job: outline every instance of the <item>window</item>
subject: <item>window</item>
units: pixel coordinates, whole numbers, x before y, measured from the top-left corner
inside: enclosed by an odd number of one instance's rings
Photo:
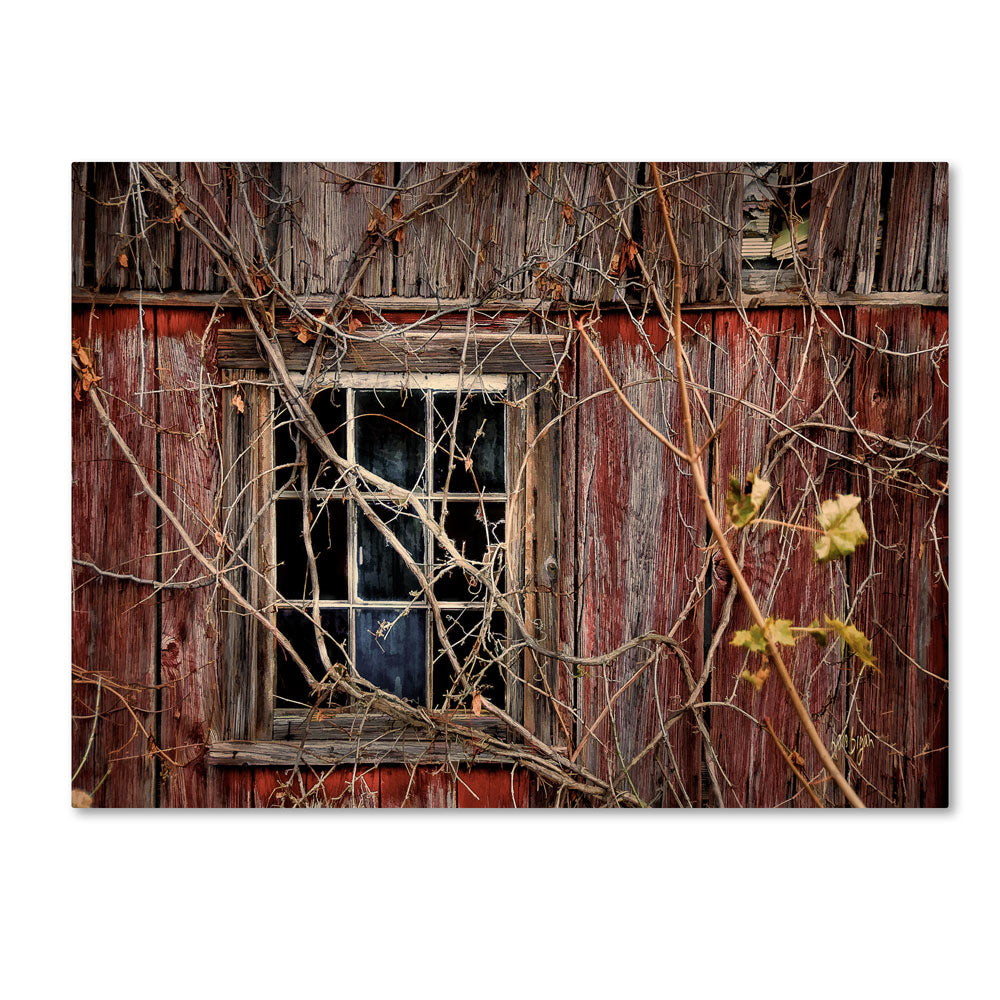
[[[220,592],[219,691],[208,756],[212,763],[281,766],[299,763],[487,761],[488,750],[440,730],[422,731],[343,699],[312,706],[307,686],[260,617],[278,626],[320,680],[324,673],[310,613],[318,600],[326,654],[332,667],[350,662],[373,683],[425,709],[444,707],[467,728],[514,736],[495,716],[471,714],[471,697],[456,690],[427,602],[412,574],[370,518],[308,444],[300,462],[298,435],[281,408],[253,333],[245,329],[219,330],[218,361],[225,388],[221,407],[222,519],[236,549],[222,552],[228,579],[259,616]],[[341,454],[418,497],[461,552],[490,575],[538,641],[559,643],[559,503],[561,423],[554,421],[558,383],[552,376],[565,353],[565,330],[521,314],[478,315],[471,337],[464,312],[453,317],[420,317],[400,312],[389,322],[362,327],[340,370],[311,383],[311,406]],[[374,490],[361,494],[374,517],[393,533],[432,584],[447,636],[467,676],[518,724],[549,740],[558,727],[545,699],[534,699],[534,690],[555,681],[555,661],[524,654],[523,635],[496,607],[489,591],[447,564],[438,545],[412,511]],[[282,331],[282,350],[293,380],[308,368],[313,347]],[[316,563],[316,588],[305,555],[306,524]],[[450,447],[456,395],[460,401],[453,456]]]
[[[449,640],[474,686],[499,705],[507,705],[506,620],[481,582],[457,569],[411,508],[376,490],[365,493],[372,517],[348,496],[343,480],[293,429],[286,413],[278,406],[273,426],[273,579],[280,597],[274,604],[275,621],[319,680],[325,676],[311,615],[318,607],[330,665],[353,664],[362,677],[403,699],[430,708],[460,708],[465,700],[444,651],[425,595],[415,577],[372,518],[393,533],[432,584]],[[463,555],[504,589],[507,487],[507,377],[486,375],[460,387],[458,376],[399,376],[342,374],[334,387],[321,389],[310,403],[338,453],[408,492],[422,503]],[[275,665],[275,709],[307,708],[314,701],[297,665],[278,646]],[[313,577],[305,537],[306,523],[316,571]]]

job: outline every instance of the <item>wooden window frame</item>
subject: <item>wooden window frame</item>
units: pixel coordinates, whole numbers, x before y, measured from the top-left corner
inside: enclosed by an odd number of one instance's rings
[[[429,737],[379,713],[338,713],[306,722],[305,711],[274,708],[275,655],[273,635],[223,593],[220,597],[220,689],[206,758],[211,764],[252,766],[422,764],[489,762],[502,759],[445,733]],[[558,533],[558,495],[545,497],[546,512],[537,517],[533,483],[542,482],[558,488],[560,467],[559,435],[538,435],[553,404],[540,402],[551,390],[543,387],[559,358],[559,337],[520,334],[522,341],[500,356],[493,346],[493,362],[462,378],[463,389],[506,382],[508,403],[506,433],[506,566],[508,590],[523,592],[521,611],[526,622],[546,622],[533,591],[540,576],[550,584]],[[254,607],[274,609],[264,596],[274,584],[274,511],[273,466],[274,410],[272,392],[258,366],[220,368],[224,389],[221,404],[223,476],[222,505],[227,537],[242,540],[231,579]],[[538,673],[554,667],[522,653],[509,667],[522,682],[508,683],[508,714],[533,733],[555,729],[532,694],[538,683]],[[422,388],[458,386],[458,365],[448,358],[435,360],[435,366],[452,370],[425,372],[365,371],[363,356],[348,379],[356,388],[366,385]],[[517,735],[497,719],[462,714],[455,720],[503,739],[516,740]],[[250,349],[243,331],[228,331],[230,356],[246,365]],[[337,374],[316,383],[318,389],[337,387]],[[545,638],[557,643],[558,637],[550,632]],[[529,452],[528,441],[539,438]]]

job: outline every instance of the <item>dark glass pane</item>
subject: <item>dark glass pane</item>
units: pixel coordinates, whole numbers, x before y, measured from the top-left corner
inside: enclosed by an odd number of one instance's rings
[[[456,445],[451,477],[448,485],[449,493],[461,492],[472,493],[505,491],[505,407],[499,399],[492,399],[485,394],[476,392],[462,396],[455,440]],[[434,421],[435,452],[434,457],[434,491],[440,491],[444,488],[447,475],[451,441],[451,428],[455,413],[455,392],[437,392],[434,397],[435,414]]]
[[[375,474],[405,489],[412,489],[421,484],[421,475],[425,465],[425,401],[423,392],[412,392],[404,396],[397,390],[360,390],[355,393],[355,427],[356,455],[358,463]]]
[[[337,498],[323,502],[312,498],[310,505],[312,520],[310,535],[315,557],[320,586],[320,598],[324,600],[347,600],[347,503]],[[286,600],[312,600],[312,591],[302,531],[302,501],[298,498],[276,500],[276,525],[277,583],[279,592]]]
[[[501,544],[504,540],[505,503],[500,502],[448,501],[444,530],[459,552],[472,563],[484,560],[488,544]],[[453,568],[439,578],[435,587],[436,598],[445,601],[459,601],[482,600],[485,590],[477,579],[468,577],[461,569]],[[447,554],[435,539],[435,562],[438,566],[449,561]],[[498,556],[496,563],[499,585],[503,585],[503,558]],[[435,505],[436,516],[440,516],[440,505]],[[482,516],[485,509],[485,522]]]
[[[359,598],[366,600],[409,600],[413,591],[419,589],[419,584],[400,556],[362,510],[357,510],[357,573]],[[393,533],[420,566],[424,565],[424,539],[422,525],[412,512],[385,505],[372,503],[373,510]]]
[[[356,613],[356,666],[359,673],[377,686],[404,699],[421,704],[425,703],[426,664],[425,610],[412,610],[404,617],[396,618],[400,613],[398,609],[359,609]]]
[[[490,662],[501,656],[506,646],[505,617],[501,611],[492,615],[487,630],[483,631],[484,609],[471,608],[461,612],[446,611],[442,613],[449,641],[469,682],[494,704],[504,708],[506,699],[505,672],[500,662]],[[435,707],[445,707],[445,696],[452,695],[447,707],[469,706],[469,698],[463,694],[464,686],[454,676],[451,661],[433,627],[433,697]]]
[[[337,453],[347,457],[346,394],[344,390],[325,390],[315,395],[311,408],[330,438]],[[275,486],[280,487],[289,486],[296,489],[300,486],[298,469],[292,467],[297,461],[296,443],[288,413],[283,406],[276,412],[275,441]],[[337,473],[330,465],[326,466],[317,480],[317,475],[321,462],[320,453],[310,444],[307,449],[307,458],[310,483],[312,488],[332,488],[336,485]]]
[[[308,615],[297,609],[280,609],[277,613],[276,625],[308,666],[317,681],[324,680],[324,671],[318,649],[313,623]],[[278,643],[276,653],[276,693],[278,705],[294,703],[304,703],[311,704],[313,699],[301,671],[282,646]],[[349,649],[348,640],[349,612],[345,609],[323,609],[320,613],[321,625],[327,634],[324,638],[328,656],[332,665],[345,664],[347,660],[344,650]],[[338,641],[343,646],[343,650],[337,646]]]

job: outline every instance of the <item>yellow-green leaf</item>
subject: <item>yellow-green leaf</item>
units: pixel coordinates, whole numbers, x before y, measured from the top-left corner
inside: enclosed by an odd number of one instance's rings
[[[868,540],[868,535],[857,509],[861,501],[858,496],[837,494],[836,499],[823,501],[818,519],[823,533],[814,543],[816,560],[821,563],[837,559],[852,553]]]
[[[787,646],[794,646],[796,640],[791,631],[792,624],[791,620],[781,619],[776,620],[769,618],[765,621],[768,627],[767,633],[773,642],[783,644]]]
[[[740,630],[735,633],[730,645],[741,646],[753,652],[766,653],[767,645],[763,630],[758,625],[754,625],[748,630]]]
[[[855,655],[865,664],[879,670],[874,657],[871,643],[865,635],[853,625],[849,625],[839,620],[825,616],[827,626],[838,634],[846,648]]]
[[[769,481],[757,477],[753,472],[746,477],[746,487],[742,486],[739,480],[734,476],[730,476],[726,499],[726,507],[731,523],[739,529],[757,516],[770,490],[771,485]]]
[[[767,650],[767,643],[764,629],[757,625],[753,625],[749,630],[738,630],[731,641],[731,645],[744,647],[750,651],[766,654]],[[775,644],[779,643],[789,646],[794,646],[796,640],[791,630],[792,620],[767,618],[765,622],[766,634]]]
[[[810,636],[821,648],[828,644],[828,635],[827,630],[821,627],[817,619],[814,619],[806,628],[806,634]]]

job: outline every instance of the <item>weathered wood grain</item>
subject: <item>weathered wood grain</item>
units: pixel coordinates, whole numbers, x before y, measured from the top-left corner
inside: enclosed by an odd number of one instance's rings
[[[350,290],[345,287],[356,272],[355,259],[358,252],[368,248],[367,237],[383,230],[391,212],[393,164],[386,162],[371,163],[323,162],[319,163],[287,163],[283,165],[283,182],[291,199],[291,213],[281,226],[279,236],[279,274],[297,293],[339,295]],[[390,247],[383,242],[375,248],[356,292],[361,295],[384,296],[392,292],[393,262]]]
[[[206,805],[211,808],[251,808],[255,805],[254,772],[251,768],[208,768],[206,782],[207,786]]]
[[[404,227],[402,241],[398,242],[395,275],[396,294],[403,296],[442,297],[463,297],[467,295],[473,267],[471,238],[470,195],[474,165],[456,162],[438,163],[402,162],[400,166],[400,211],[405,215],[427,201],[431,202],[420,215]]]
[[[639,200],[638,163],[595,163],[589,165],[583,187],[581,213],[584,221],[578,223],[579,246],[573,291],[574,297],[581,301],[598,300],[603,302],[613,300],[623,278],[609,275],[613,258],[621,248],[624,241],[621,225],[622,217],[631,229],[632,207]]]
[[[584,210],[584,198],[588,167],[586,163],[560,163],[546,162],[523,166],[528,169],[526,234],[524,256],[527,273],[526,293],[544,299],[558,296],[565,300],[573,299],[579,246],[587,219]]]
[[[395,314],[390,322],[370,322],[354,331],[339,357],[331,346],[324,357],[324,369],[351,371],[439,372],[458,371],[464,354],[466,374],[517,372],[547,373],[553,370],[562,353],[565,337],[557,334],[549,336],[533,333],[524,315],[476,313],[471,333],[467,331],[467,318],[458,314],[424,318],[414,314]],[[267,367],[252,331],[223,328],[219,334],[219,365],[245,368]],[[304,370],[313,355],[315,344],[302,344],[291,332],[278,335],[289,370]]]
[[[527,618],[532,624],[535,639],[546,649],[560,649],[560,612],[559,579],[562,540],[560,479],[561,467],[562,423],[555,422],[561,402],[557,384],[542,385],[531,376],[529,384],[526,486],[529,531],[526,536],[524,578]],[[566,700],[573,669],[555,659],[528,652],[525,657],[536,689],[533,693],[533,718],[526,718],[525,724],[537,736],[551,745],[567,745],[573,728],[572,703],[560,708],[558,702]]]
[[[200,163],[186,162],[177,164],[178,177],[183,186],[182,195],[193,202],[193,206],[201,210],[213,224],[222,228],[227,217],[228,191],[222,165],[214,162]],[[181,289],[205,292],[218,292],[225,288],[226,284],[211,253],[201,240],[185,227],[178,232],[179,284]]]
[[[257,768],[243,772],[251,777],[251,801],[255,808],[276,808],[293,806],[321,808],[373,808],[378,806],[380,797],[380,776],[378,768],[365,767],[319,768],[302,767],[294,771]],[[215,769],[222,772],[235,769]]]
[[[456,804],[456,781],[452,769],[446,766],[409,768],[401,766],[384,766],[379,769],[380,808],[454,808]]]
[[[526,770],[501,767],[482,767],[478,768],[459,768],[456,781],[456,804],[458,808],[526,808],[530,806],[529,774]]]
[[[851,581],[859,592],[856,623],[872,641],[881,674],[852,668],[852,694],[857,696],[847,735],[861,741],[852,757],[862,778],[857,789],[869,806],[947,806],[947,685],[938,678],[947,677],[947,590],[936,577],[938,567],[933,535],[947,539],[947,510],[934,517],[934,500],[920,484],[936,486],[945,480],[947,469],[926,458],[917,460],[914,484],[889,474],[885,461],[870,455],[854,480],[854,491],[861,496],[872,542],[851,560]],[[858,309],[854,335],[868,347],[856,346],[853,404],[859,425],[893,438],[947,442],[946,368],[938,379],[926,355],[892,356],[873,349],[881,343],[897,353],[928,349],[947,332],[946,316],[926,317],[917,309],[888,310]]]
[[[949,287],[948,276],[949,257],[948,252],[949,224],[949,167],[947,163],[935,163],[931,211],[931,217],[927,256],[927,275],[926,288],[932,292],[947,292]]]
[[[375,737],[359,746],[357,740],[295,740],[285,741],[263,740],[221,740],[210,743],[207,754],[207,764],[218,766],[292,767],[299,763],[326,767],[341,766],[359,761],[372,766],[403,763],[413,766],[424,764],[500,762],[506,759],[493,752],[480,750],[466,741],[441,738],[430,743],[424,738],[405,739],[398,737],[382,739]]]
[[[85,162],[73,162],[71,169],[71,262],[72,279],[74,286],[82,286],[85,282],[85,255],[87,231],[88,169],[90,165]]]
[[[846,490],[845,474],[833,455],[813,445],[836,449],[847,447],[846,437],[815,430],[774,436],[809,418],[830,392],[827,371],[836,379],[851,357],[842,340],[820,326],[810,330],[802,310],[755,310],[749,329],[736,312],[718,312],[715,317],[715,387],[720,396],[716,417],[721,421],[753,379],[744,401],[728,417],[715,447],[713,495],[720,518],[725,525],[724,496],[730,474],[742,479],[759,467],[773,485],[764,517],[814,526],[818,500]],[[737,543],[746,575],[764,614],[803,625],[826,614],[839,618],[848,599],[841,572],[814,565],[810,536],[790,529],[761,525],[744,529]],[[712,709],[712,740],[728,782],[723,782],[725,804],[749,807],[811,804],[768,734],[733,708]],[[782,744],[805,759],[807,776],[816,777],[815,758],[781,685],[773,675],[759,693],[738,678],[743,668],[758,669],[759,657],[729,643],[735,630],[753,624],[739,599],[722,634],[711,682],[712,701],[727,700],[761,720],[769,718]],[[845,695],[839,654],[832,645],[823,651],[810,642],[801,642],[785,657],[791,675],[822,737],[829,747],[844,720]],[[714,625],[718,628],[728,582],[728,573],[713,597]],[[813,420],[840,423],[835,398]],[[840,797],[829,791],[830,804],[842,804]]]
[[[671,629],[694,588],[705,538],[703,520],[698,515],[693,483],[666,449],[627,412],[612,393],[593,356],[579,349],[579,392],[582,400],[595,393],[604,393],[580,407],[577,434],[578,463],[576,516],[579,632],[576,649],[581,657],[600,656],[644,632],[666,633]],[[617,701],[580,758],[603,779],[624,769],[660,732],[660,710],[664,715],[685,701],[690,691],[675,656],[662,654]],[[626,314],[614,313],[603,316],[598,331],[606,362],[634,405],[654,426],[676,437],[680,427],[679,401],[669,371],[646,344],[652,338],[662,342],[658,321],[648,320],[640,332]],[[687,716],[669,730],[669,751],[663,742],[639,761],[622,787],[650,801],[659,790],[664,806],[700,802],[700,743]],[[630,651],[605,667],[584,667],[578,683],[579,739],[608,705],[612,695],[650,659],[651,649]],[[674,636],[687,651],[694,676],[701,670],[702,624],[700,603]],[[702,335],[696,339],[689,355],[698,383],[707,386],[711,341]]]
[[[529,184],[526,165],[516,163],[486,163],[477,165],[469,191],[471,223],[470,243],[471,249],[479,248],[479,259],[473,295],[484,298],[505,298],[522,295],[526,285],[525,250]]]
[[[212,314],[158,309],[156,314],[157,358],[160,409],[159,456],[162,495],[196,543],[209,558],[216,558],[219,548],[213,533],[219,523],[220,468],[216,414],[221,395],[211,385],[219,380],[215,362],[214,330],[207,328]],[[164,769],[161,802],[167,806],[203,807],[207,804],[204,759],[212,717],[218,716],[219,664],[219,632],[218,609],[214,587],[208,586],[193,590],[162,590],[160,637],[161,739],[165,750],[180,766]],[[168,520],[162,527],[161,579],[174,582],[196,580],[204,575],[203,567],[196,563]]]
[[[217,305],[231,307],[239,305],[238,297],[229,292],[211,293],[176,291],[161,292],[149,291],[96,292],[77,286],[72,291],[73,305],[139,305],[202,309]],[[772,290],[774,276],[792,274],[786,271],[744,271],[744,292],[741,303],[746,308],[768,308],[801,305],[808,301],[798,282],[787,283],[783,280]],[[880,306],[918,305],[929,308],[947,308],[948,292],[909,291],[893,292],[876,291],[869,294],[819,292],[814,296],[816,305],[850,307],[859,305]],[[375,312],[388,316],[401,312],[432,314],[442,312],[466,314],[469,299],[397,297],[384,299],[362,298],[357,303],[358,312],[365,313]],[[518,300],[498,300],[490,303],[490,313],[518,312],[554,316],[566,313],[574,305],[561,300],[525,298]],[[330,304],[329,296],[302,296],[297,301],[304,309],[323,310]],[[731,303],[691,303],[684,306],[687,313],[731,308]]]
[[[127,288],[132,285],[131,272],[134,268],[134,260],[130,252],[129,241],[130,227],[128,211],[128,164],[96,163],[92,165],[93,175],[95,280],[98,288],[108,290]],[[125,264],[120,263],[123,254]]]
[[[743,221],[743,173],[739,162],[715,163],[659,163],[661,179],[672,213],[672,224],[682,265],[685,302],[704,301],[736,301],[739,296]],[[667,287],[672,278],[671,253],[654,189],[650,187],[642,200],[643,250],[646,266],[658,279],[659,287]]]
[[[942,250],[947,247],[946,172],[937,168],[947,166],[926,163],[898,163],[894,165],[886,215],[881,265],[879,273],[879,288],[890,291],[926,289],[941,290],[946,287],[946,260],[942,262]],[[929,284],[928,257],[932,242],[933,228],[934,282]],[[936,202],[939,212],[932,211]]]
[[[156,740],[156,599],[150,586],[98,576],[88,567],[73,568],[72,664],[87,675],[74,681],[72,689],[72,742],[74,771],[82,764],[73,786],[95,794],[95,806],[148,807],[156,802],[156,766],[149,742],[139,727]],[[142,491],[133,471],[85,396],[72,404],[72,503],[73,555],[111,571],[153,580],[156,569],[156,525],[152,503]],[[91,354],[109,415],[150,479],[156,476],[154,340],[150,316],[141,326],[138,310],[98,310],[73,314],[73,333]],[[94,727],[97,676],[108,682],[100,696],[99,723]]]
[[[814,163],[813,174],[817,179],[813,182],[809,213],[810,225],[807,253],[815,270],[811,276],[814,287],[837,292],[853,291],[862,294],[870,293],[874,284],[883,170],[881,163],[819,163]]]
[[[321,718],[309,717],[299,710],[279,710],[275,712],[273,724],[273,739],[298,741],[304,738],[353,741],[359,739],[364,743],[374,740],[419,739],[419,731],[405,725],[399,721],[381,713],[356,714],[323,712]],[[455,718],[457,724],[483,734],[505,739],[509,736],[505,725],[493,718],[462,715]]]
[[[256,373],[240,369],[223,369],[223,378],[228,386],[222,390],[219,414],[222,468],[221,491],[221,531],[232,554],[228,578],[252,607],[265,608],[271,599],[265,580],[253,569],[261,564],[257,553],[269,551],[269,519],[254,516],[268,502],[271,476],[264,474],[267,450],[273,433],[269,389],[240,382],[243,378],[253,382]],[[219,591],[221,642],[219,735],[238,740],[270,738],[272,728],[273,696],[272,638],[226,591]],[[242,400],[242,413],[234,403]]]

